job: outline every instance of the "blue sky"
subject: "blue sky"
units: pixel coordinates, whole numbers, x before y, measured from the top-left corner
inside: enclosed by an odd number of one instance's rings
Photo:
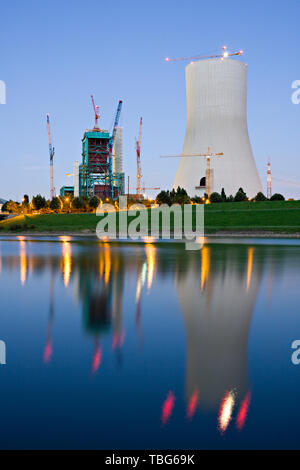
[[[181,152],[184,138],[186,118],[185,97],[185,62],[165,64],[164,58],[208,53],[219,50],[226,43],[232,51],[242,49],[246,52],[243,60],[248,63],[248,121],[250,137],[258,169],[265,188],[267,158],[272,158],[273,190],[300,199],[300,142],[299,137],[300,105],[291,104],[292,82],[300,79],[299,40],[300,1],[217,1],[139,1],[53,0],[49,2],[11,0],[0,4],[0,80],[5,81],[7,89],[6,105],[0,105],[0,197],[20,199],[25,192],[31,196],[39,192],[45,195],[49,193],[49,161],[46,122],[46,112],[51,114],[53,141],[56,150],[55,161],[55,184],[57,192],[63,184],[71,184],[72,180],[64,175],[68,172],[73,173],[73,161],[81,158],[81,140],[84,130],[92,126],[94,122],[89,94],[94,93],[101,114],[100,127],[110,130],[119,98],[124,101],[121,123],[124,127],[124,150],[125,170],[135,187],[136,166],[134,140],[138,132],[139,118],[143,116],[142,163],[143,179],[147,186],[171,187],[178,163],[177,159],[159,159],[160,154],[176,154]],[[298,182],[299,186],[276,180],[275,176],[287,181]]]

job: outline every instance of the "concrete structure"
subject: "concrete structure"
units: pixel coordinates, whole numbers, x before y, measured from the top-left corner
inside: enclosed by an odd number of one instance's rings
[[[238,60],[226,58],[228,59],[216,59],[202,60],[189,64],[186,69],[187,126],[182,155],[205,153],[210,146],[212,153],[224,152],[224,156],[211,158],[211,192],[221,192],[223,186],[227,195],[234,195],[241,186],[250,198],[255,196],[262,188],[256,167],[248,135],[246,109],[247,93],[247,65]],[[178,186],[185,188],[190,196],[198,195],[202,197],[206,190],[206,159],[202,157],[181,157],[174,183],[174,189]]]
[[[118,126],[115,130],[114,141],[114,153],[115,151],[114,160],[114,172],[117,173],[122,173],[123,171],[123,128]]]
[[[77,159],[74,163],[74,197],[79,197],[79,163]]]

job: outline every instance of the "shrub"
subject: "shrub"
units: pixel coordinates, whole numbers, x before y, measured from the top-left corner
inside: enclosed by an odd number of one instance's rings
[[[258,192],[254,199],[254,200],[258,202],[262,201],[266,201],[267,199],[265,195],[261,192]]]
[[[92,208],[96,209],[98,207],[100,200],[97,196],[94,196],[90,198],[89,202],[89,206]]]
[[[227,200],[227,198],[224,188],[222,188],[221,193],[221,197],[223,202],[226,202]]]
[[[46,205],[46,199],[39,194],[38,195],[33,197],[32,200],[32,204],[35,210],[39,210],[45,207]]]
[[[171,205],[171,199],[169,191],[165,191],[163,190],[156,196],[156,200],[155,200],[157,204],[161,205],[162,204],[166,204]]]
[[[234,198],[234,202],[238,202],[247,201],[248,199],[246,193],[242,190],[244,189],[240,188],[239,189]]]
[[[78,209],[82,208],[84,205],[84,201],[79,197],[75,197],[72,202],[72,204],[73,208]]]
[[[55,197],[51,200],[50,205],[50,209],[53,210],[59,210],[60,208],[60,202],[58,197]]]
[[[215,192],[213,192],[210,196],[210,202],[213,203],[218,203],[223,202],[223,198],[222,197],[219,193]]]
[[[272,196],[271,196],[270,200],[273,201],[285,201],[285,197],[282,194],[276,193]]]

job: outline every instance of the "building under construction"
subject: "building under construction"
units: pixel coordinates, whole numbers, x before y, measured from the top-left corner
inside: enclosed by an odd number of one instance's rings
[[[122,146],[120,142],[121,133],[119,132],[118,123],[122,105],[122,100],[119,103],[111,136],[108,130],[102,130],[98,127],[99,111],[99,107],[94,104],[93,95],[92,100],[95,116],[95,125],[93,129],[86,129],[82,141],[82,162],[79,166],[79,171],[74,174],[74,178],[80,181],[74,181],[74,190],[77,186],[79,194],[73,194],[75,195],[92,197],[96,196],[101,199],[111,198],[116,199],[124,193],[125,186],[124,183],[124,174],[122,170]]]

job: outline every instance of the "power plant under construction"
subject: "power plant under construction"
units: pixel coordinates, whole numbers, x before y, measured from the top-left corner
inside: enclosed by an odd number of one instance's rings
[[[242,187],[249,197],[254,197],[259,192],[263,192],[252,151],[247,128],[247,64],[229,57],[242,55],[242,51],[229,53],[224,46],[222,54],[213,56],[202,56],[174,59],[166,59],[166,61],[191,60],[186,69],[187,124],[183,152],[179,155],[174,155],[180,158],[173,186],[174,190],[179,186],[185,189],[190,197],[209,195],[214,192],[221,193],[223,187],[227,195],[234,195]],[[76,197],[85,196],[89,197],[96,196],[101,199],[109,198],[116,199],[125,193],[125,176],[123,170],[123,129],[118,126],[123,101],[118,103],[112,133],[98,127],[99,107],[95,105],[93,95],[91,95],[95,120],[94,128],[85,130],[82,142],[82,159],[80,164],[76,161],[74,167],[74,186],[65,186],[61,188],[60,195],[72,194]],[[137,173],[136,178],[136,199],[142,199],[141,144],[142,122],[141,118],[138,138],[136,144]],[[55,194],[53,183],[53,161],[54,151],[51,140],[49,115],[47,115],[50,161],[50,197]],[[161,188],[146,188],[156,190]]]

